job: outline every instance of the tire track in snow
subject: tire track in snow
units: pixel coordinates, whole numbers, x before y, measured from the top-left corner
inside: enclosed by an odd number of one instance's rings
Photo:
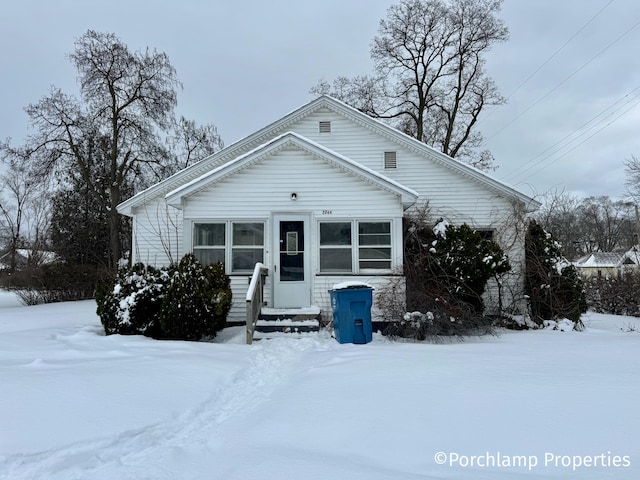
[[[277,338],[259,343],[251,347],[253,357],[250,368],[243,370],[228,384],[218,389],[219,394],[174,419],[95,441],[81,442],[41,453],[29,455],[13,455],[0,457],[0,479],[22,480],[42,478],[68,480],[112,478],[129,479],[174,479],[178,473],[173,466],[212,454],[224,439],[215,438],[221,426],[233,419],[246,415],[268,399],[294,373],[306,351],[314,349],[323,350],[334,344],[312,338],[284,339]]]

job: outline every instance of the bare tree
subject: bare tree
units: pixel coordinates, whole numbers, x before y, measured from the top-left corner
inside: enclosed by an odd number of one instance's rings
[[[593,252],[607,252],[627,250],[637,241],[635,237],[634,204],[620,200],[613,200],[607,196],[581,198],[564,192],[548,194],[543,206],[535,217],[539,224],[547,231],[552,233],[554,237],[563,247],[564,254],[573,261],[582,255]]]
[[[547,231],[553,233],[555,240],[562,245],[564,254],[570,259],[575,260],[584,253],[586,246],[584,233],[585,229],[579,212],[579,208],[582,201],[580,197],[564,191],[553,191],[547,193],[542,200],[543,205],[534,216],[537,222]]]
[[[174,123],[172,131],[168,137],[167,142],[171,157],[171,162],[167,165],[168,169],[167,174],[171,174],[190,165],[223,148],[224,144],[214,125],[210,124],[199,126],[193,121],[181,116],[179,120]]]
[[[402,0],[399,4],[389,7],[386,19],[381,20],[378,35],[374,38],[371,51],[376,73],[372,76],[340,77],[331,84],[323,80],[312,89],[313,93],[330,94],[376,118],[387,119],[397,128],[453,157],[458,157],[480,168],[488,169],[493,167],[493,158],[488,151],[478,151],[484,141],[476,126],[480,114],[485,106],[502,104],[506,101],[499,93],[493,81],[486,75],[484,55],[495,43],[507,41],[508,29],[498,17],[503,0]]]
[[[170,129],[179,85],[175,71],[166,54],[153,51],[133,52],[114,35],[89,30],[75,42],[75,50],[69,57],[77,71],[81,97],[80,101],[55,88],[37,103],[25,108],[36,133],[28,138],[26,145],[21,149],[13,149],[12,153],[21,157],[31,168],[32,173],[43,177],[52,173],[78,175],[103,203],[103,207],[109,212],[111,266],[115,266],[121,255],[121,220],[115,208],[134,187],[157,179],[168,154],[162,143],[159,132]],[[11,152],[11,147],[5,143],[3,150]],[[93,167],[100,164],[99,175]]]
[[[598,197],[590,197],[583,200],[579,208],[579,214],[585,229],[583,242],[587,251],[593,251],[610,252],[628,249],[634,242],[635,224],[632,204],[622,201],[614,201],[605,195]]]
[[[629,195],[635,200],[636,204],[640,202],[640,158],[634,155],[633,155],[624,162],[625,166],[626,179],[625,183]]]
[[[28,247],[34,252],[42,249],[43,242],[46,237],[46,231],[48,223],[48,217],[46,188],[42,182],[38,182],[23,168],[16,164],[12,164],[6,172],[0,178],[0,239],[2,239],[7,251],[9,260],[9,269],[11,273],[15,272],[17,264],[17,252],[19,248]]]

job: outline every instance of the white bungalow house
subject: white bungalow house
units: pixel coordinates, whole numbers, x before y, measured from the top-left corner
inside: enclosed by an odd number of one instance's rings
[[[630,271],[637,271],[640,267],[640,246],[637,245],[625,252],[593,252],[586,255],[573,262],[579,273],[586,279],[594,277],[614,277],[623,275]]]
[[[321,96],[256,132],[119,204],[118,212],[133,218],[132,261],[161,266],[177,260],[186,252],[193,252],[203,262],[223,261],[231,280],[234,302],[228,320],[235,323],[246,319],[246,296],[255,264],[262,263],[267,269],[263,301],[272,308],[299,308],[317,306],[324,312],[331,310],[328,291],[337,283],[358,279],[380,289],[392,279],[402,279],[403,255],[403,216],[428,206],[434,220],[442,217],[454,224],[466,223],[493,236],[508,253],[514,270],[509,287],[502,291],[512,299],[521,298],[520,272],[525,254],[522,215],[539,207],[537,201],[478,170],[460,162],[329,96]]]

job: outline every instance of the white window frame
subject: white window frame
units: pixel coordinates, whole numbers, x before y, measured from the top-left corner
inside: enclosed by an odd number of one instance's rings
[[[194,221],[192,225],[192,251],[196,256],[196,251],[215,250],[223,250],[223,256],[224,262],[226,265],[226,256],[227,234],[228,229],[227,222],[221,221],[216,222],[210,221]],[[224,242],[222,245],[196,245],[196,225],[223,225],[225,230],[223,238]]]
[[[331,219],[319,219],[317,223],[318,239],[318,264],[317,268],[320,275],[359,275],[363,274],[382,275],[387,275],[392,273],[395,266],[395,251],[397,247],[394,238],[394,219],[382,219],[378,218],[370,219],[363,218],[355,219],[345,219],[333,218]],[[389,268],[376,269],[370,268],[360,268],[360,250],[359,223],[385,223],[389,224],[389,245],[378,245],[381,247],[390,247]],[[320,225],[325,223],[346,223],[350,224],[351,232],[351,245],[321,246],[320,237]],[[320,265],[320,258],[321,250],[334,248],[337,249],[346,249],[348,246],[351,250],[351,271],[322,271]],[[365,245],[361,248],[367,248],[373,246]]]
[[[251,269],[233,270],[233,248],[262,249],[262,262],[264,263],[266,254],[265,241],[267,234],[268,236],[266,219],[240,219],[228,220],[206,219],[203,220],[193,220],[191,230],[192,234],[191,243],[191,249],[194,253],[196,249],[219,249],[224,248],[224,258],[225,272],[230,275],[251,275],[253,271],[253,266]],[[205,246],[195,246],[195,228],[196,224],[221,224],[225,225],[225,242],[224,247],[220,246],[213,246],[209,247]],[[263,228],[263,240],[262,245],[233,245],[233,231],[235,224],[262,224]]]
[[[321,274],[334,275],[353,275],[355,262],[353,251],[354,251],[354,239],[353,220],[347,219],[333,219],[329,220],[324,220],[318,221],[318,270]],[[321,224],[348,224],[350,227],[350,233],[351,241],[349,245],[345,244],[341,245],[337,244],[333,245],[323,246],[321,240]],[[331,270],[321,271],[321,257],[322,251],[333,250],[348,250],[351,252],[351,270]]]
[[[389,273],[393,268],[393,256],[394,252],[393,243],[393,224],[391,220],[387,221],[381,220],[356,220],[357,236],[357,249],[358,271],[361,273]],[[389,230],[388,234],[389,238],[389,244],[371,245],[360,245],[360,224],[364,224],[389,224]],[[359,265],[361,260],[360,256],[360,250],[369,248],[372,249],[377,247],[384,248],[389,248],[389,256],[388,260],[389,264],[389,268],[363,268]],[[388,235],[385,233],[383,234],[368,234],[371,235]],[[374,262],[377,259],[373,259]],[[367,259],[371,261],[372,259]]]

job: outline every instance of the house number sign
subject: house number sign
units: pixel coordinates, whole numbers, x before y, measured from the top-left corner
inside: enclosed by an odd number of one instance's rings
[[[332,210],[328,210],[324,209],[326,210],[322,210],[322,214],[325,215],[332,215]]]

